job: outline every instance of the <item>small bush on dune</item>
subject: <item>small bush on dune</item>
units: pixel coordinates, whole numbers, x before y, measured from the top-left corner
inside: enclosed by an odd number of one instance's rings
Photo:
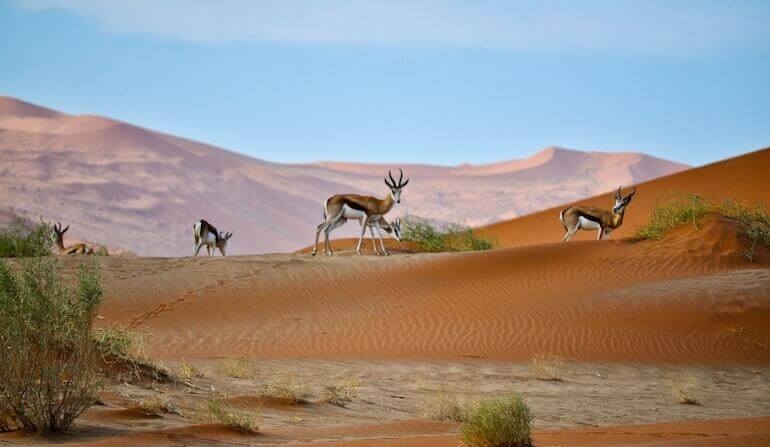
[[[539,355],[532,358],[529,363],[528,367],[532,376],[539,380],[548,381],[562,381],[563,362],[559,357],[543,355]]]
[[[343,407],[348,403],[352,401],[357,394],[358,389],[360,386],[360,382],[355,379],[350,379],[338,384],[327,386],[325,390],[324,401],[336,406]]]
[[[285,374],[274,381],[264,386],[261,393],[262,396],[281,401],[290,404],[296,404],[305,402],[308,394],[308,390],[306,384],[297,378],[292,374]]]
[[[0,415],[0,429],[20,428],[42,432],[65,431],[81,413],[95,402],[101,385],[96,352],[92,339],[92,326],[96,308],[102,298],[99,264],[93,263],[83,265],[78,273],[77,288],[65,284],[61,275],[61,267],[55,259],[36,257],[20,262],[20,272],[15,273],[5,260],[0,260]]]
[[[408,216],[404,219],[402,237],[405,240],[416,242],[426,252],[449,252],[490,250],[499,244],[493,239],[477,235],[472,228],[456,225],[448,225],[441,230],[424,219],[413,216]]]
[[[245,359],[241,358],[226,358],[219,361],[217,367],[218,371],[227,377],[242,379],[251,377],[253,374],[253,365]]]
[[[259,414],[250,410],[228,406],[224,405],[220,400],[213,399],[208,401],[208,407],[202,418],[203,422],[210,423],[218,423],[236,431],[244,433],[257,433],[259,430]]]
[[[520,394],[512,393],[503,399],[483,400],[477,402],[468,407],[465,417],[465,421],[461,428],[462,437],[466,445],[470,447],[518,447],[531,445],[530,429],[532,418],[529,408],[524,402]]]
[[[689,405],[700,405],[700,402],[697,396],[697,380],[692,376],[683,376],[676,380],[672,387],[673,392],[679,403]]]
[[[178,373],[180,377],[186,380],[190,380],[196,378],[200,378],[204,377],[204,373],[189,363],[183,358],[181,363],[178,369]]]
[[[447,392],[440,392],[427,401],[425,405],[425,410],[426,416],[433,420],[440,421],[447,421],[462,422],[465,418],[465,411],[459,403],[455,394]]]
[[[4,228],[0,229],[0,257],[24,257],[43,256],[50,255],[54,240],[54,234],[51,226],[45,222],[33,223],[24,217],[20,216],[14,214],[10,223]]]
[[[104,327],[94,329],[94,345],[102,364],[109,369],[112,368],[117,375],[117,379],[131,382],[137,380],[149,379],[161,382],[169,382],[173,381],[171,374],[162,366],[151,360],[144,352],[141,335],[123,328],[111,327]]]
[[[650,214],[650,221],[645,225],[637,229],[634,238],[638,240],[647,239],[660,239],[671,230],[686,224],[693,224],[697,229],[709,216],[721,215],[738,221],[738,232],[746,241],[748,245],[744,254],[752,262],[758,246],[770,246],[770,217],[764,205],[748,207],[732,200],[718,201],[710,200],[694,194],[686,194],[671,198],[658,205]]]

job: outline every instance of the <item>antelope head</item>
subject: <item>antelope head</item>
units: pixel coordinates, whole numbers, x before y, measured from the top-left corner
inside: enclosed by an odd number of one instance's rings
[[[625,196],[622,195],[622,184],[615,193],[615,204],[612,209],[614,214],[622,214],[625,208],[631,201],[636,192],[636,187],[633,187],[633,191],[629,194]]]
[[[400,177],[397,183],[392,175],[390,169],[388,175],[389,179],[387,178],[384,180],[386,185],[390,188],[391,194],[393,199],[396,203],[400,203],[401,190],[408,184],[409,180],[403,181],[403,170],[399,169],[400,173]]]

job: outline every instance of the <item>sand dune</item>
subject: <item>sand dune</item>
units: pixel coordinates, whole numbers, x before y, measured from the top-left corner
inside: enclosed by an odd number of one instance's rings
[[[698,230],[683,228],[664,240],[634,243],[625,241],[561,243],[465,254],[403,255],[384,257],[273,255],[255,257],[103,259],[107,296],[101,312],[104,324],[125,326],[152,334],[151,353],[162,358],[229,356],[344,358],[479,358],[523,361],[538,353],[552,353],[579,360],[603,361],[739,363],[767,362],[770,357],[770,333],[765,323],[770,317],[770,273],[758,267],[769,263],[765,252],[751,266],[742,254],[742,242],[737,238],[733,222],[717,220]],[[83,262],[66,258],[68,264]]]
[[[705,166],[692,169],[638,184],[638,192],[626,212],[623,226],[611,234],[611,239],[617,239],[630,236],[638,226],[648,222],[649,214],[659,202],[679,193],[693,193],[715,199],[731,199],[750,204],[763,203],[770,204],[770,147],[761,150]],[[511,220],[499,222],[482,228],[482,231],[497,237],[503,247],[510,247],[559,241],[564,234],[564,230],[558,219],[560,211],[573,204],[580,204],[605,208],[609,208],[613,205],[612,192],[566,204]],[[573,240],[584,240],[596,238],[595,232],[581,231]]]
[[[238,254],[296,250],[309,244],[322,214],[322,202],[334,193],[354,192],[383,196],[387,191],[382,180],[388,169],[404,168],[412,181],[401,205],[391,213],[393,217],[406,213],[473,225],[486,224],[607,190],[617,182],[638,182],[685,169],[684,165],[636,153],[583,152],[556,148],[547,149],[530,158],[481,166],[369,165],[347,163],[279,164],[244,156],[217,147],[169,135],[103,117],[70,115],[7,97],[0,97],[0,210],[10,209],[71,224],[71,238],[103,241],[143,255],[165,256],[188,255],[191,251],[191,228],[195,219],[206,218],[223,230],[235,231],[229,253]],[[337,231],[337,236],[354,235],[356,229],[351,225]]]

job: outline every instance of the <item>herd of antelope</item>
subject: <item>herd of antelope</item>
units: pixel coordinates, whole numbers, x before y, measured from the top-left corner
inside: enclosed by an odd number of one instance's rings
[[[324,203],[323,208],[324,220],[317,227],[311,255],[316,256],[320,233],[324,232],[324,255],[333,255],[329,237],[331,232],[351,219],[360,222],[361,230],[356,247],[356,254],[361,255],[362,242],[368,228],[370,232],[374,251],[378,255],[389,255],[383,240],[382,230],[401,241],[401,221],[399,217],[390,223],[384,217],[395,205],[400,203],[402,190],[408,183],[409,179],[404,180],[403,171],[399,169],[400,175],[397,182],[390,171],[384,181],[390,192],[383,200],[372,196],[353,194],[340,194],[329,197]],[[561,241],[568,241],[580,230],[597,231],[597,239],[601,240],[623,224],[624,211],[636,193],[635,186],[629,194],[623,195],[621,185],[614,194],[615,203],[611,210],[584,206],[571,206],[561,211],[559,218],[566,232]],[[218,249],[222,256],[226,256],[226,246],[233,233],[218,231],[212,224],[202,219],[193,224],[194,256],[205,246],[209,257]],[[70,226],[63,228],[58,221],[54,228],[56,243],[59,253],[65,255],[84,254],[89,255],[94,253],[93,249],[81,243],[65,247],[63,243],[63,235]],[[375,231],[380,243],[378,250],[375,239]]]

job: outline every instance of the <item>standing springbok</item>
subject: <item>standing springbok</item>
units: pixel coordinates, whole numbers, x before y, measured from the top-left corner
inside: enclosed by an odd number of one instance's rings
[[[373,246],[373,251],[378,255],[382,254],[386,255],[390,255],[390,254],[385,247],[381,231],[379,230],[385,230],[385,232],[394,236],[397,241],[401,242],[401,219],[397,218],[390,224],[384,217],[380,216],[379,220],[369,222],[368,227],[369,227]],[[375,239],[375,229],[379,239],[382,252],[378,250]],[[340,220],[335,226],[341,225]]]
[[[213,251],[215,254],[215,248],[219,250],[222,256],[226,255],[225,249],[228,241],[232,237],[232,232],[224,233],[218,232],[216,228],[205,220],[201,219],[194,224],[193,232],[194,238],[194,256],[197,256],[201,248],[205,245],[208,256],[211,256]]]
[[[388,177],[384,180],[391,192],[383,200],[374,197],[351,194],[334,195],[328,198],[324,205],[324,222],[318,225],[313,248],[312,255],[316,256],[319,234],[324,230],[324,255],[333,255],[329,241],[329,234],[333,230],[351,219],[361,221],[361,232],[355,252],[360,255],[363,238],[367,228],[373,223],[375,228],[379,231],[381,218],[390,211],[395,203],[400,203],[401,191],[408,183],[409,179],[403,181],[403,172],[400,168],[400,177],[397,183],[389,170]]]
[[[559,218],[565,229],[566,233],[563,237],[562,241],[569,241],[578,230],[598,230],[597,236],[597,240],[601,240],[612,231],[620,227],[623,222],[625,208],[631,201],[636,192],[636,187],[634,187],[632,192],[624,197],[621,192],[622,188],[621,185],[615,193],[615,204],[611,210],[601,209],[593,207],[575,206],[564,209],[560,214]]]
[[[83,243],[74,244],[68,247],[65,247],[63,241],[63,235],[69,230],[69,225],[62,229],[62,224],[58,222],[53,226],[53,230],[56,236],[56,244],[59,254],[64,255],[72,255],[79,254],[90,255],[94,253],[93,249],[88,247]]]

